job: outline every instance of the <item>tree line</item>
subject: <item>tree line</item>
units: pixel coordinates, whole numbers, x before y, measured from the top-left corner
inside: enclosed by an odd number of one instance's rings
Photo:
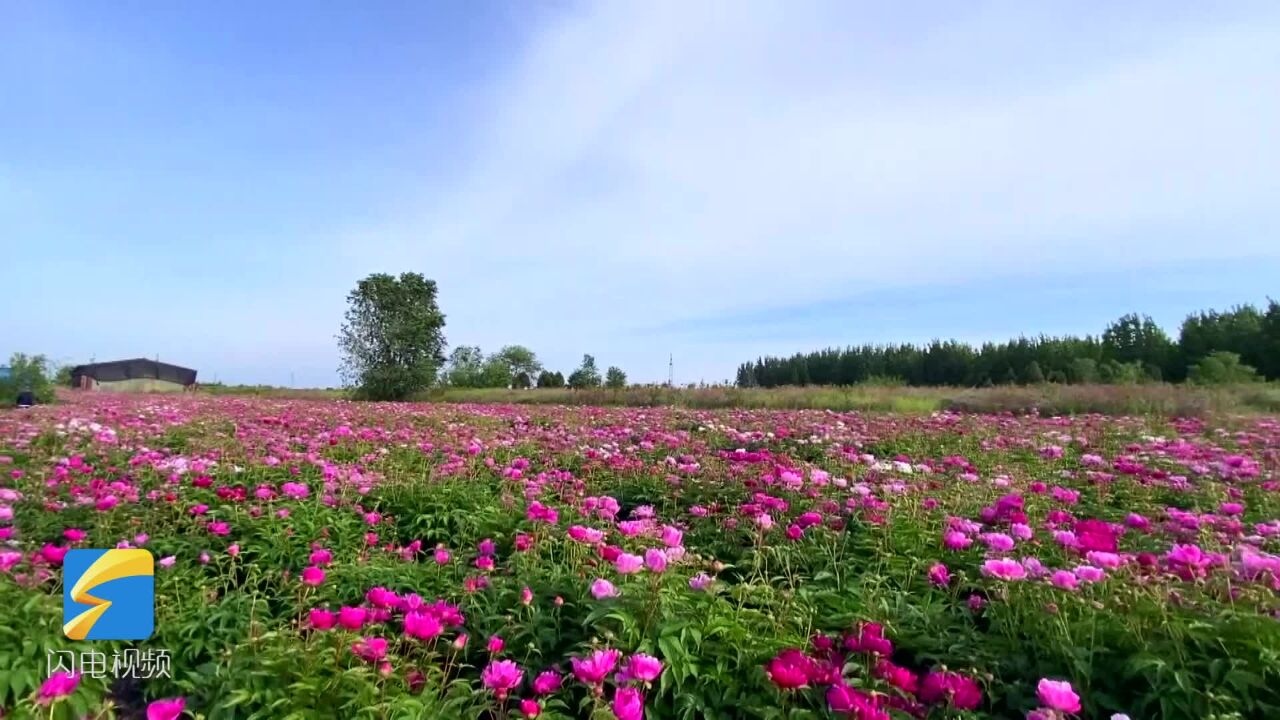
[[[568,387],[576,389],[599,387],[621,388],[627,385],[627,375],[619,368],[611,365],[601,377],[593,355],[584,355],[582,364],[566,378],[561,372],[544,369],[532,349],[518,345],[510,345],[486,357],[478,346],[461,346],[454,349],[440,377],[443,386],[466,388],[559,388]]]
[[[1127,314],[1110,324],[1100,336],[1022,337],[1000,343],[990,342],[977,346],[953,340],[935,340],[927,344],[871,344],[827,349],[784,357],[764,357],[740,365],[735,382],[739,387],[774,387],[788,385],[844,385],[881,381],[917,385],[984,386],[1005,384],[1066,383],[1131,383],[1160,381],[1210,384],[1280,379],[1280,303],[1270,299],[1265,312],[1248,303],[1223,312],[1212,310],[1193,313],[1183,321],[1176,342],[1147,315]]]
[[[478,346],[459,346],[446,358],[445,317],[438,307],[436,283],[419,273],[401,273],[398,277],[380,272],[360,280],[347,297],[348,306],[338,340],[341,357],[340,374],[355,398],[377,400],[402,400],[433,385],[467,388],[556,388],[626,387],[627,375],[619,368],[611,365],[602,376],[592,355],[584,355],[582,364],[567,376],[545,369],[533,351],[521,345],[508,345],[486,356]]]

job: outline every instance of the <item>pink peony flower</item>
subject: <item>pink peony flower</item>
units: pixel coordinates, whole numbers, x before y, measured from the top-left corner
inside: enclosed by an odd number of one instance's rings
[[[548,670],[539,674],[535,679],[533,683],[534,692],[539,695],[545,695],[553,693],[559,690],[563,683],[563,676],[555,670]]]
[[[951,577],[948,569],[945,564],[940,563],[936,563],[928,569],[928,577],[931,583],[940,587],[945,587],[949,585]]]
[[[592,685],[599,685],[612,672],[620,656],[620,652],[615,649],[595,650],[588,658],[570,658],[574,676],[581,682]]]
[[[147,720],[174,720],[182,714],[185,707],[185,697],[178,697],[169,699],[160,700],[149,703],[146,709],[146,714]]]
[[[705,573],[698,573],[698,574],[690,578],[688,584],[691,590],[698,591],[704,591],[713,583],[713,579]]]
[[[301,578],[303,583],[310,586],[318,586],[324,582],[326,575],[324,571],[320,568],[315,566],[309,566],[301,572]]]
[[[662,672],[663,666],[661,661],[649,655],[639,653],[630,657],[617,677],[617,682],[622,683],[634,680],[649,683],[657,679]]]
[[[640,556],[627,553],[620,553],[614,563],[615,569],[621,574],[633,574],[641,571],[644,564],[644,559]]]
[[[527,718],[535,718],[539,716],[541,712],[541,707],[536,700],[527,698],[520,701],[520,712]]]
[[[785,690],[792,690],[807,687],[811,678],[817,671],[816,665],[813,660],[797,649],[785,649],[767,663],[765,669],[766,674],[772,683],[780,689]]]
[[[1076,590],[1078,585],[1078,579],[1075,574],[1067,570],[1058,570],[1053,572],[1050,578],[1051,584],[1058,588],[1070,591]]]
[[[385,638],[375,637],[365,637],[352,644],[351,648],[353,653],[362,659],[371,662],[376,662],[383,659],[387,653],[388,642]]]
[[[611,708],[617,720],[643,720],[644,712],[644,695],[638,688],[630,687],[621,687],[616,690]]]
[[[408,636],[424,640],[429,640],[439,636],[444,630],[443,623],[433,614],[414,611],[406,614],[404,618],[404,632]]]
[[[1022,564],[1012,559],[1003,558],[987,560],[983,563],[981,571],[984,576],[997,578],[1002,580],[1013,581],[1020,580],[1026,577],[1027,572]]]
[[[1037,694],[1040,701],[1046,707],[1062,712],[1074,714],[1081,710],[1080,697],[1073,691],[1070,681],[1057,681],[1044,678],[1039,681],[1037,688]]]
[[[644,560],[646,568],[652,572],[657,573],[661,573],[665,571],[667,567],[667,559],[666,554],[661,550],[652,548],[645,551]]]
[[[367,620],[368,614],[367,609],[360,607],[355,607],[345,606],[340,608],[338,615],[338,624],[345,629],[350,630],[358,630],[362,628]]]
[[[504,699],[510,691],[519,687],[523,680],[523,673],[518,664],[510,660],[500,660],[491,662],[482,670],[481,678],[485,687],[495,692],[496,697],[500,700]]]
[[[592,595],[598,600],[610,597],[616,597],[621,594],[612,583],[605,579],[601,578],[597,578],[592,584],[590,590]]]
[[[338,615],[330,611],[323,609],[315,608],[310,611],[309,616],[309,623],[315,629],[323,631],[331,629],[337,623]]]
[[[52,674],[40,687],[36,701],[37,704],[46,705],[51,703],[59,698],[67,696],[73,693],[80,683],[80,675],[61,671]]]

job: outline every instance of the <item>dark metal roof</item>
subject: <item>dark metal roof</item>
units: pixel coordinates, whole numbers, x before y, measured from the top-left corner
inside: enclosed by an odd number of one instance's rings
[[[153,379],[180,384],[186,386],[195,383],[197,372],[196,370],[143,358],[87,364],[74,367],[71,372],[73,385],[79,385],[81,376],[87,376],[100,382],[109,382],[133,379]]]

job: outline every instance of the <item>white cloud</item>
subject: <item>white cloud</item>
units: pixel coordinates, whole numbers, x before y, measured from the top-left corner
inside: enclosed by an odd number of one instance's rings
[[[740,358],[675,337],[631,337],[634,328],[733,311],[821,300],[861,289],[1016,274],[1030,270],[1150,265],[1153,261],[1277,254],[1273,203],[1280,190],[1280,147],[1271,135],[1280,124],[1280,25],[1273,16],[1187,28],[1140,23],[1106,42],[1067,44],[1051,13],[990,12],[881,27],[870,13],[798,3],[603,3],[551,18],[489,95],[490,102],[467,144],[475,154],[456,174],[455,192],[423,199],[375,227],[352,231],[343,250],[352,270],[420,267],[439,280],[454,343],[529,343],[557,364],[572,363],[584,350],[631,367],[636,380],[664,378],[668,348],[701,358],[697,370],[723,377]],[[1168,229],[1201,229],[1213,235],[1195,239]]]

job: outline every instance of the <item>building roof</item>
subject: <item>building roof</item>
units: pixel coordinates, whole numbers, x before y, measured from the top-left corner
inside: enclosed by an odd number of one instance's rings
[[[196,370],[144,358],[113,361],[81,365],[72,369],[72,385],[78,385],[82,376],[87,376],[99,382],[110,382],[134,379],[153,379],[180,384],[186,386],[195,383],[197,372]]]

